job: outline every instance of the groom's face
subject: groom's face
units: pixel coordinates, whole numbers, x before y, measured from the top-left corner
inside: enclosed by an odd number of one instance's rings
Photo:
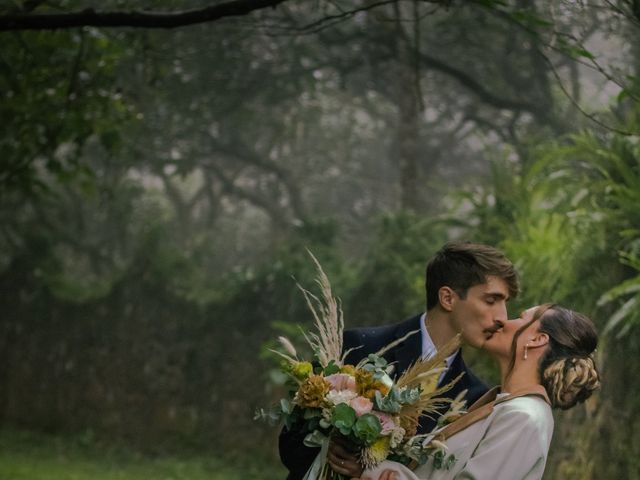
[[[486,283],[473,286],[468,289],[465,298],[456,295],[451,312],[451,317],[454,328],[461,333],[464,341],[473,347],[482,348],[487,339],[491,337],[496,326],[507,321],[507,312],[506,303],[509,298],[509,290],[507,282],[498,276],[487,276]]]

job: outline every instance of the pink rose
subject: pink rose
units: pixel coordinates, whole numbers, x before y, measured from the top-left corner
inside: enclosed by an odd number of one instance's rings
[[[396,427],[393,417],[389,415],[382,412],[374,411],[376,412],[371,412],[376,416],[377,416],[381,424],[382,428],[381,435],[386,435],[392,432]]]
[[[356,392],[356,382],[354,377],[350,375],[346,374],[339,373],[337,374],[333,374],[324,378],[330,383],[332,389],[340,391],[344,390],[348,390]]]
[[[373,403],[367,398],[359,396],[350,401],[349,404],[355,411],[357,417],[359,417],[367,413],[371,412],[373,407]]]

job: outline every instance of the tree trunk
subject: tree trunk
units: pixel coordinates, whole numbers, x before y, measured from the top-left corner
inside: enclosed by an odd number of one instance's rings
[[[418,204],[418,191],[419,187],[418,168],[418,139],[419,131],[418,124],[419,118],[417,105],[417,101],[411,89],[407,89],[400,95],[399,110],[399,119],[397,135],[398,149],[398,158],[400,170],[401,208],[406,211],[416,211]]]
[[[413,35],[409,35],[404,30],[401,18],[406,17],[407,12],[401,12],[396,3],[396,48],[398,71],[395,95],[398,108],[398,122],[396,136],[396,140],[400,178],[400,206],[403,211],[416,211],[419,205],[418,196],[420,182],[418,165],[419,151],[419,124],[422,105],[420,86],[419,58],[418,54],[420,20],[414,15],[414,30]]]

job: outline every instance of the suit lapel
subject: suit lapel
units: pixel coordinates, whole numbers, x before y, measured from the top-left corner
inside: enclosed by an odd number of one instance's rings
[[[395,377],[399,376],[403,372],[421,356],[422,350],[422,340],[420,332],[416,332],[408,337],[400,344],[389,351],[389,356],[388,360],[395,363]],[[420,329],[420,323],[421,315],[416,316],[400,324],[396,330],[395,335],[395,340],[398,340],[411,332]]]
[[[445,374],[439,383],[439,385],[445,385],[450,382],[454,380],[460,373],[467,371],[466,366],[463,361],[461,353],[461,349],[458,349],[452,362],[450,366],[447,370]],[[452,388],[454,389],[458,386],[460,382],[459,382]]]

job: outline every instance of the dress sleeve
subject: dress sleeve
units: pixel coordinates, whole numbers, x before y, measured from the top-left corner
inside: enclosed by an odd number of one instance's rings
[[[501,404],[484,436],[465,465],[455,476],[455,480],[536,480],[542,478],[553,429],[553,418],[549,407],[541,400],[523,397]]]

